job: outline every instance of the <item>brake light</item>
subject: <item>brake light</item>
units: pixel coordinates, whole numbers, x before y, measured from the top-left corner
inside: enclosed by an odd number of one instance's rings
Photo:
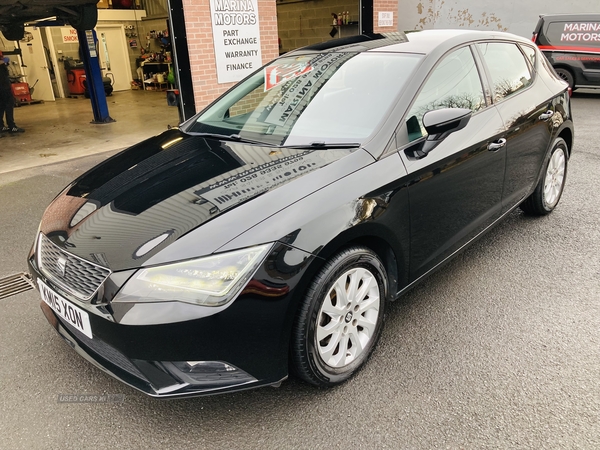
[[[538,34],[536,33],[534,33],[532,37],[532,42],[534,42],[535,43],[537,39]]]

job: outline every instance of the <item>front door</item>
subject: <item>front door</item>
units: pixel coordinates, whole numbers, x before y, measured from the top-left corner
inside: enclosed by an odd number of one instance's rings
[[[122,25],[98,25],[96,29],[98,44],[98,52],[103,76],[110,78],[113,85],[113,91],[122,91],[131,89],[132,73],[127,51],[128,52],[124,28]]]
[[[470,47],[463,47],[447,55],[433,70],[407,116],[405,137],[411,143],[400,152],[409,173],[408,187],[410,210],[410,261],[409,278],[413,281],[425,274],[476,236],[500,216],[506,154],[502,145],[491,146],[502,141],[505,131],[504,123],[496,107],[487,104],[483,91],[478,69]],[[414,150],[422,146],[426,136],[422,120],[426,111],[448,108],[469,108],[474,112],[466,127],[449,135],[435,148],[425,156],[414,155]]]

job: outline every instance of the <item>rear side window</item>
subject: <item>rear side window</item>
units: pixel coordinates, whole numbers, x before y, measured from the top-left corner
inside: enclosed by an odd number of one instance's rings
[[[449,54],[436,66],[414,103],[408,115],[406,120],[409,141],[413,141],[427,135],[422,120],[423,116],[427,111],[445,108],[467,108],[475,112],[486,106],[480,77],[471,51],[467,46]]]
[[[493,93],[495,101],[499,101],[524,89],[532,83],[532,77],[530,69],[523,55],[519,49],[515,44],[507,43],[485,43],[477,45],[489,69],[492,78],[493,86]]]
[[[549,23],[546,32],[546,38],[551,45],[558,46],[596,47],[600,47],[600,21],[578,22],[572,22],[567,21],[563,22],[553,22]]]

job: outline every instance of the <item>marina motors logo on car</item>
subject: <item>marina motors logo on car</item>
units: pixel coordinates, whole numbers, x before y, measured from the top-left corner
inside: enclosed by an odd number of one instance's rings
[[[596,22],[597,23],[564,23],[564,31],[561,35],[561,42],[600,42],[600,23]]]

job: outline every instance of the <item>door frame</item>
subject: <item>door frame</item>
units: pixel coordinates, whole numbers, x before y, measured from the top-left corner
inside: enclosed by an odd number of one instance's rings
[[[57,85],[58,94],[58,98],[64,98],[66,97],[63,85],[63,76],[59,64],[52,34],[50,27],[40,27],[40,32],[44,32],[50,55],[51,63],[54,67],[55,77]]]
[[[41,55],[37,53],[32,53],[32,61],[29,61],[30,64],[39,65],[41,62],[43,65],[38,67],[43,70],[43,75],[48,84],[51,95],[51,98],[42,98],[39,100],[48,101],[54,101],[56,100],[48,66],[48,62],[44,46],[44,42],[42,38],[42,31],[40,27],[32,26],[25,27],[25,31],[30,33],[34,36],[34,40],[39,36],[41,52]],[[24,44],[18,43],[21,50],[21,58],[22,64],[20,69],[21,73],[25,78],[25,80],[30,87],[32,86],[31,82],[34,77],[31,76],[31,69],[26,66],[24,57],[25,53],[25,49],[31,45],[33,49],[33,44],[29,44],[28,42],[24,42]],[[34,86],[40,81],[34,81],[33,86]]]
[[[131,65],[129,55],[129,49],[125,37],[125,29],[123,24],[115,24],[117,23],[110,24],[98,23],[96,27],[96,31],[97,35],[102,32],[103,29],[114,28],[120,29],[122,39],[119,39],[120,43],[121,50],[122,50],[126,60],[126,64],[125,71],[129,81],[133,80],[132,76]],[[100,37],[98,35],[98,45],[101,46],[102,45]],[[99,62],[103,63],[103,59],[99,58]],[[131,88],[130,84],[129,86],[130,90]],[[102,54],[102,51],[99,52]]]

